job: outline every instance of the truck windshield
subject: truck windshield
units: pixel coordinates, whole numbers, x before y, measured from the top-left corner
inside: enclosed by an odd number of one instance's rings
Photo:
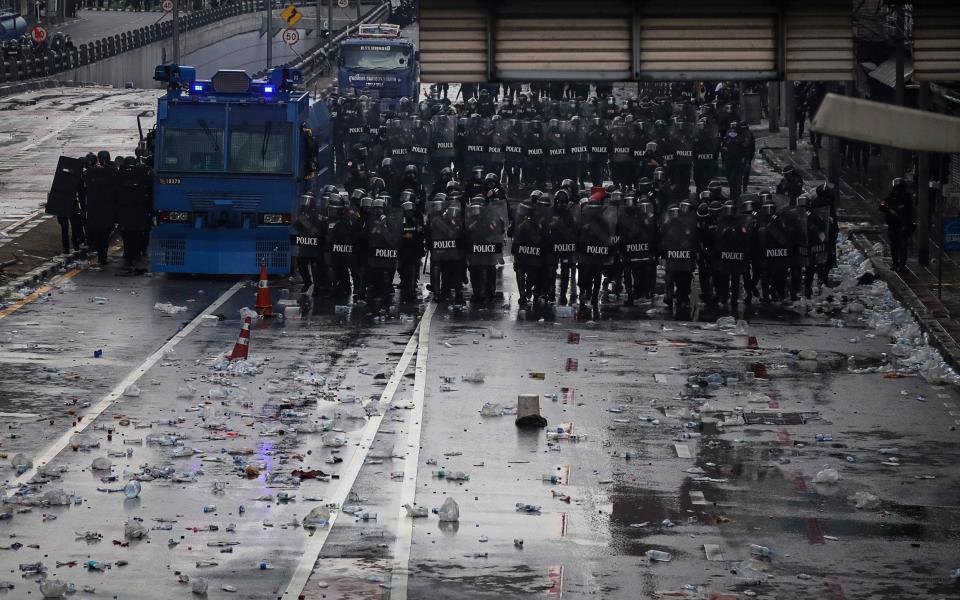
[[[369,43],[365,44],[347,45],[342,47],[341,51],[343,66],[348,69],[361,70],[400,70],[408,68],[410,64],[411,52],[410,48],[399,46],[390,46],[385,44]]]
[[[161,171],[192,172],[209,172],[222,171],[224,154],[223,137],[223,130],[209,125],[202,119],[188,127],[177,127],[169,126],[163,128],[162,141],[163,150],[160,165]]]
[[[232,129],[230,139],[229,171],[245,173],[292,173],[292,138],[289,123],[269,121],[259,126],[246,125]]]

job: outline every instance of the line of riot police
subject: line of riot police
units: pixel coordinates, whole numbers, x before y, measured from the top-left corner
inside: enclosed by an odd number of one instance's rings
[[[746,190],[756,144],[736,105],[695,104],[689,95],[673,98],[629,98],[620,106],[612,95],[587,100],[543,101],[521,94],[516,105],[508,95],[500,105],[471,98],[464,104],[431,97],[415,105],[404,98],[394,109],[363,96],[329,98],[334,121],[335,166],[349,192],[356,187],[368,188],[372,176],[383,178],[394,202],[404,187],[392,184],[409,170],[416,170],[434,190],[442,171],[450,166],[457,180],[466,181],[475,167],[498,174],[512,194],[521,188],[556,190],[563,178],[598,186],[610,179],[623,191],[636,189],[644,178],[650,180],[656,168],[661,167],[676,199],[687,198],[691,181],[701,193],[710,180],[723,174],[729,182],[733,199]]]
[[[131,269],[147,254],[150,230],[153,220],[153,172],[148,157],[143,157],[138,149],[137,156],[118,156],[112,161],[108,151],[89,153],[83,158],[60,157],[45,209],[46,213],[56,216],[60,225],[63,251],[78,250],[85,246],[96,252],[100,267],[107,264],[108,247],[114,231],[118,230],[122,237],[124,266]]]

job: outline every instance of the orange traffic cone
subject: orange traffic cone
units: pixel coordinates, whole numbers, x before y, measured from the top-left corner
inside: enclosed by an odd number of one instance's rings
[[[229,358],[230,361],[241,360],[246,360],[248,356],[251,321],[251,316],[244,317],[242,328],[237,341]]]
[[[262,263],[261,271],[258,285],[257,296],[255,306],[256,312],[262,317],[268,318],[273,316],[272,309],[272,303],[268,286],[268,277],[266,264]]]

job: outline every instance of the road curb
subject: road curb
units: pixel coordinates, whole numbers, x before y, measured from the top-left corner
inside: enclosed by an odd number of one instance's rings
[[[87,251],[74,251],[68,255],[59,255],[49,260],[28,272],[12,280],[8,283],[0,287],[0,304],[7,302],[9,296],[17,290],[26,286],[36,288],[45,283],[65,268],[71,262],[85,258]]]
[[[59,80],[48,78],[38,79],[28,80],[7,85],[0,86],[0,98],[43,89],[49,89],[59,87],[83,87],[92,86],[93,84],[68,80]]]
[[[896,299],[909,310],[919,325],[922,331],[928,335],[930,345],[937,349],[954,369],[960,371],[960,345],[956,342],[939,321],[920,300],[911,288],[895,273],[879,261],[872,251],[873,244],[862,234],[850,233],[849,238],[856,248],[863,252],[872,265],[877,276],[887,284]],[[786,164],[778,158],[772,149],[765,148],[760,151],[765,160],[780,171]],[[810,174],[803,172],[805,176]]]

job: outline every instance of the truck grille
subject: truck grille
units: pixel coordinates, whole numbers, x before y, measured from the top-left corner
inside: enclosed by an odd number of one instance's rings
[[[185,263],[186,241],[181,239],[160,239],[157,243],[154,251],[153,262],[158,266],[163,266],[182,267]]]
[[[228,200],[232,202],[235,210],[242,212],[255,212],[263,199],[263,195],[259,194],[214,193],[191,193],[186,196],[191,203],[193,211],[209,211],[213,209],[215,200]]]
[[[255,249],[256,261],[255,270],[259,270],[261,264],[266,263],[268,269],[272,269],[288,270],[290,265],[290,245],[288,240],[257,240]]]

